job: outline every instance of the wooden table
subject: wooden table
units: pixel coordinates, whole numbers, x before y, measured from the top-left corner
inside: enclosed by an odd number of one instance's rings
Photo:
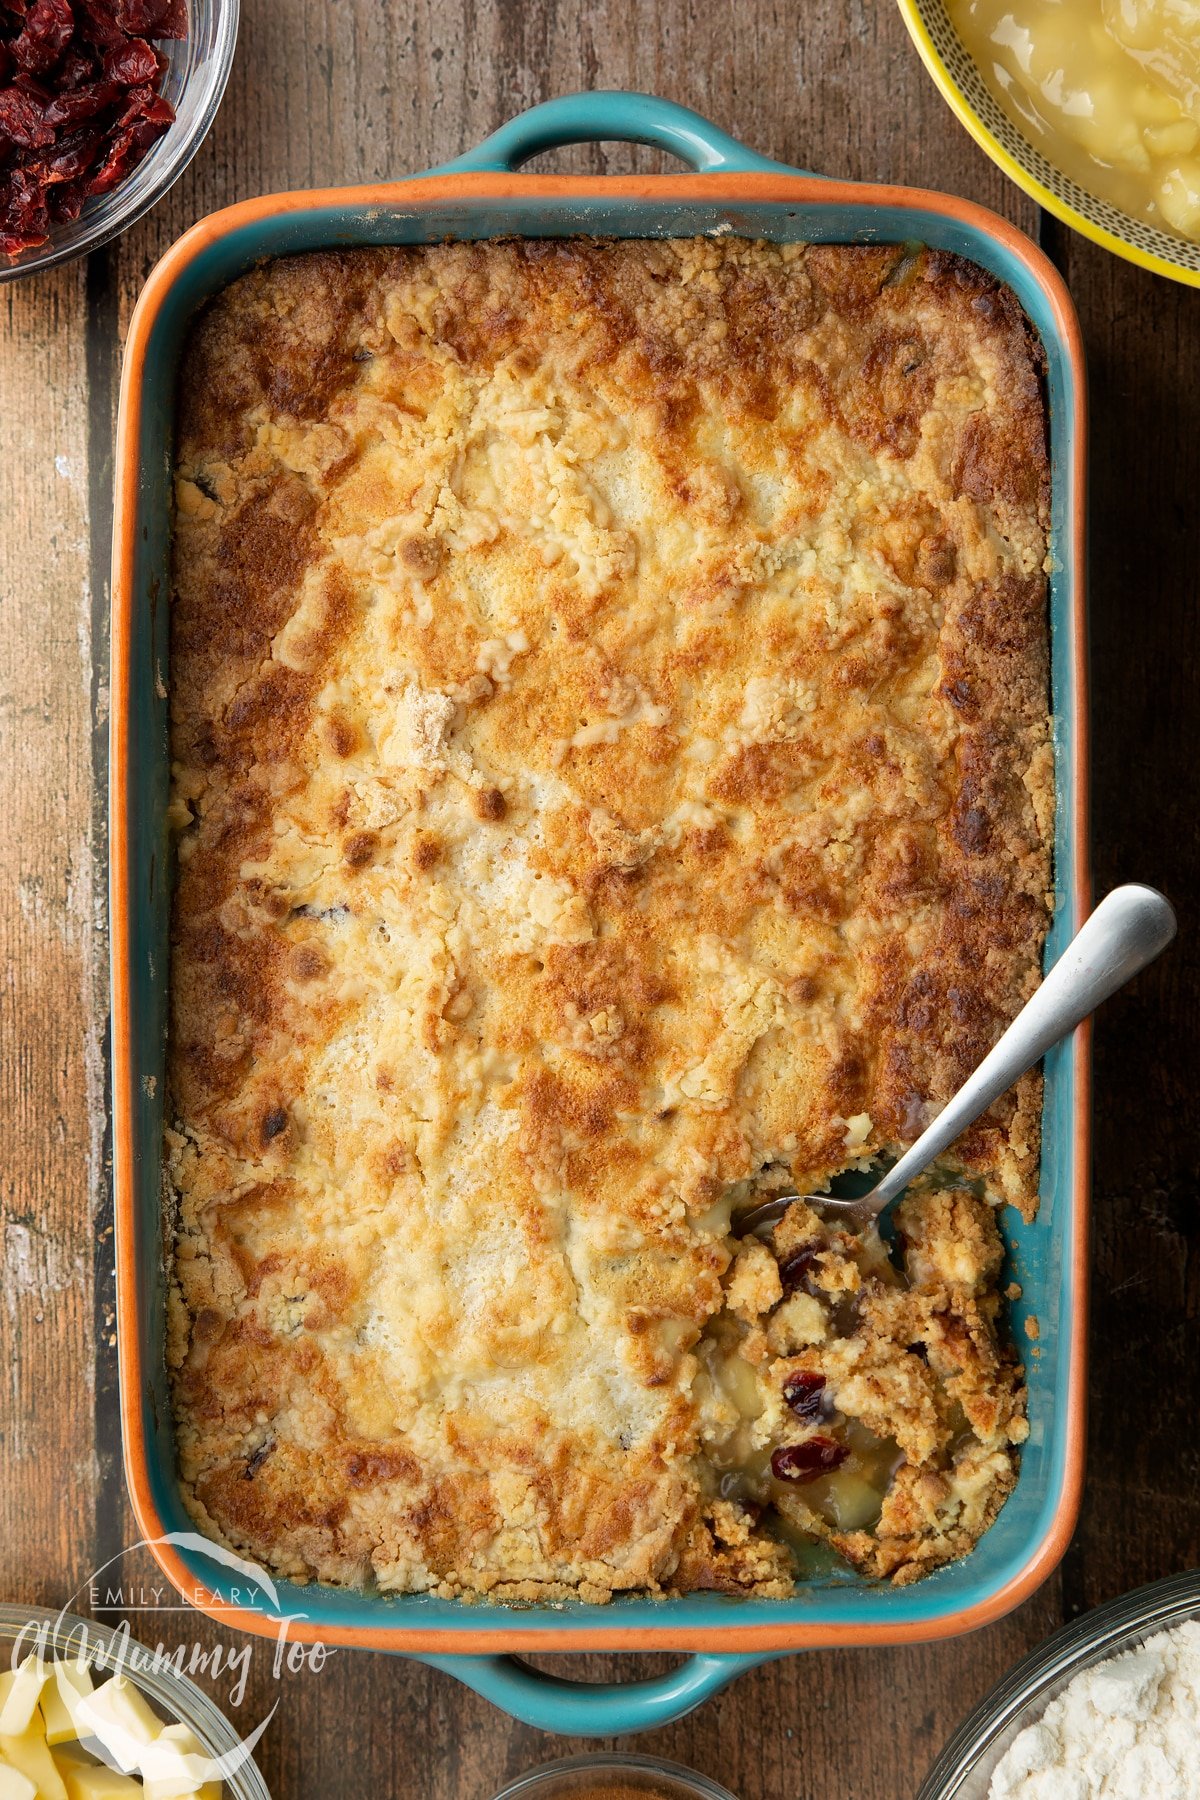
[[[111,448],[121,339],[133,301],[153,260],[189,222],[216,206],[266,190],[400,175],[455,155],[527,104],[581,87],[637,87],[687,102],[771,156],[837,174],[947,188],[1002,210],[1039,239],[1065,272],[1081,312],[1091,365],[1096,872],[1100,890],[1130,876],[1161,884],[1180,907],[1182,938],[1167,960],[1108,1008],[1097,1031],[1096,1240],[1090,1474],[1082,1525],[1058,1575],[1013,1617],[966,1640],[907,1650],[805,1655],[757,1670],[688,1720],[639,1744],[713,1773],[748,1800],[900,1800],[911,1795],[948,1731],[1010,1663],[1068,1617],[1132,1585],[1200,1562],[1200,1145],[1196,1125],[1200,839],[1195,816],[1200,618],[1196,521],[1200,481],[1200,296],[1112,259],[1037,212],[975,149],[936,96],[888,0],[745,0],[737,7],[680,0],[248,0],[232,84],[212,134],[174,193],[124,239],[80,263],[0,289],[0,1204],[4,1275],[0,1322],[0,1598],[58,1605],[136,1536],[124,1495],[117,1416],[106,1080],[105,792]],[[250,1726],[279,1698],[259,1759],[278,1800],[395,1794],[482,1800],[526,1766],[572,1747],[513,1724],[453,1682],[414,1663],[350,1652],[277,1686],[260,1654],[238,1717]],[[569,165],[597,172],[658,165],[640,151],[571,152]],[[163,1641],[217,1640],[193,1615],[162,1614]],[[566,1659],[573,1673],[612,1674],[612,1658]],[[117,1566],[124,1586],[152,1565],[135,1557]],[[627,1659],[624,1673],[661,1665],[661,1659]]]

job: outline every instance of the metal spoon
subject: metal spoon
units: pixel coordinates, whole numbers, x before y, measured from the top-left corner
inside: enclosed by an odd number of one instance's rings
[[[733,1218],[733,1231],[741,1237],[776,1222],[801,1197],[824,1217],[838,1216],[863,1225],[878,1217],[941,1153],[1025,1072],[1108,998],[1161,953],[1176,935],[1175,911],[1161,892],[1131,883],[1111,891],[1090,916],[991,1051],[934,1120],[869,1193],[855,1200],[823,1195],[781,1195],[752,1206]]]

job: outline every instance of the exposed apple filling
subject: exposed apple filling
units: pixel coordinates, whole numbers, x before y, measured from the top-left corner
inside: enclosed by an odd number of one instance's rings
[[[707,1480],[718,1495],[799,1546],[824,1540],[857,1569],[902,1583],[966,1552],[992,1521],[1016,1480],[1016,1448],[1026,1437],[1024,1370],[999,1328],[1003,1247],[992,1207],[964,1187],[913,1192],[897,1208],[890,1246],[874,1227],[860,1234],[824,1222],[802,1201],[791,1207],[766,1241],[740,1243],[726,1279],[726,1305],[697,1346],[697,1379]]]

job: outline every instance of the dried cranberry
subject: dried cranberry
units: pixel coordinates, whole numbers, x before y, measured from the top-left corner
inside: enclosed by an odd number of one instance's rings
[[[814,1422],[823,1417],[827,1409],[824,1394],[826,1384],[823,1376],[805,1371],[795,1371],[787,1376],[783,1385],[783,1396],[790,1409],[800,1418],[809,1422]]]
[[[812,1241],[787,1254],[779,1263],[779,1275],[785,1295],[789,1295],[805,1284],[824,1246],[819,1241]]]
[[[55,135],[53,124],[47,121],[47,108],[31,95],[14,86],[0,90],[0,148],[5,138],[12,144],[25,149],[42,149],[53,143]]]
[[[23,29],[10,46],[13,60],[20,70],[35,74],[47,74],[59,60],[74,35],[75,23],[70,0],[34,0],[25,15]]]
[[[173,106],[160,95],[156,94],[146,107],[143,116],[143,125],[154,127],[156,137],[174,121],[176,115]]]
[[[55,73],[55,85],[60,93],[66,90],[73,90],[93,81],[97,73],[97,59],[76,41],[68,49]]]
[[[802,1443],[783,1447],[773,1453],[771,1459],[772,1474],[779,1480],[802,1484],[815,1480],[839,1467],[850,1454],[847,1447],[824,1435],[814,1434]]]
[[[117,21],[123,30],[141,38],[185,38],[187,34],[187,14],[181,0],[117,0]]]
[[[80,33],[91,43],[103,49],[120,43],[126,34],[122,26],[118,23],[111,0],[76,0],[80,18]]]
[[[50,103],[46,111],[47,122],[55,126],[74,125],[91,118],[114,105],[121,98],[121,89],[110,80],[104,79],[58,95]]]
[[[80,216],[84,202],[84,195],[77,183],[66,182],[50,187],[48,198],[48,211],[51,221],[56,224],[72,222]]]
[[[134,132],[132,126],[116,137],[105,147],[102,160],[99,165],[83,184],[83,193],[89,197],[98,196],[110,191],[130,174],[138,159],[138,147],[134,139]]]
[[[145,123],[164,127],[174,119],[174,112],[169,103],[165,100],[150,85],[141,85],[128,90],[126,102],[116,121],[118,131],[130,125]]]
[[[106,147],[102,164],[84,185],[84,193],[90,196],[108,192],[128,175],[173,119],[174,113],[167,103],[156,96],[143,103],[145,111],[134,112],[128,123],[122,124]]]
[[[12,167],[4,173],[3,214],[0,218],[0,248],[12,253],[44,241],[48,231],[49,217],[45,196],[46,185],[36,168]]]
[[[96,131],[85,128],[60,136],[46,160],[46,178],[49,183],[74,183],[92,166],[100,144]]]
[[[243,1479],[252,1480],[271,1453],[275,1446],[273,1439],[267,1438],[246,1458]]]
[[[158,54],[145,39],[135,36],[111,48],[104,56],[104,72],[108,81],[129,88],[157,81],[164,65]]]

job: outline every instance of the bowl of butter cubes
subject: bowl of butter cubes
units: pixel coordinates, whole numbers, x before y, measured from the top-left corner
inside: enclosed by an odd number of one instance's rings
[[[0,1606],[0,1800],[257,1800],[269,1800],[269,1794],[246,1743],[207,1695],[174,1667],[167,1651],[153,1651],[131,1639],[128,1633],[64,1613],[37,1608]]]

